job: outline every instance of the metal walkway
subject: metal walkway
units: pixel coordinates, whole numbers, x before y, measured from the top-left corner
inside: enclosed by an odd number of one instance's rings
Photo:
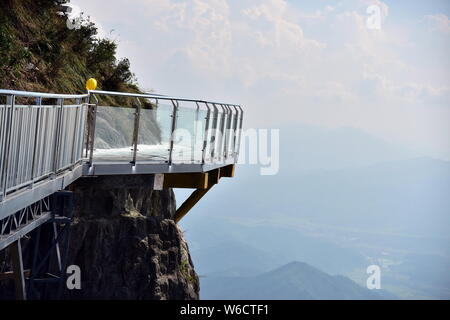
[[[239,105],[221,103],[151,94],[135,94],[100,91],[91,91],[82,95],[51,94],[31,92],[0,90],[0,161],[0,251],[52,218],[47,200],[52,195],[68,186],[82,176],[153,174],[173,174],[169,180],[174,184],[164,183],[165,187],[191,187],[187,184],[179,182],[177,175],[190,173],[195,181],[192,187],[198,190],[183,208],[180,217],[212,186],[211,181],[217,182],[221,177],[230,177],[237,161],[242,129],[243,111]],[[134,107],[109,106],[101,101],[111,101],[111,96],[121,100],[130,99]],[[199,180],[204,184],[199,188],[195,187]]]

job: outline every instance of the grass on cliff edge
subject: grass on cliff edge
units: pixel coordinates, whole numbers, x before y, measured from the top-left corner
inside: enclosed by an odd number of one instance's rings
[[[58,5],[52,0],[2,0],[0,14],[0,88],[4,89],[61,93],[80,93],[85,92],[85,80],[92,77],[98,80],[100,90],[131,92],[139,92],[135,77],[130,68],[129,59],[116,59],[117,44],[110,40],[97,38],[97,27],[87,18],[79,29],[70,30],[66,25],[67,17],[58,14]],[[132,103],[130,99],[106,98],[101,102],[124,106],[128,106]]]

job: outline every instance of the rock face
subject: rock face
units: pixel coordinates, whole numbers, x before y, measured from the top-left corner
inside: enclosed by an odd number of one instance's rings
[[[75,195],[75,216],[71,231],[70,249],[68,264],[80,266],[82,290],[67,290],[64,294],[64,298],[105,299],[199,299],[199,281],[193,267],[188,248],[181,231],[172,219],[176,208],[173,190],[154,191],[150,186],[141,187],[153,183],[153,176],[107,178],[103,177],[80,179],[71,188]]]

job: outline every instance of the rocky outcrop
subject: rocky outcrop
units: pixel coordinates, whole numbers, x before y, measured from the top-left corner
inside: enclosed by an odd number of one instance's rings
[[[82,283],[81,290],[66,291],[64,295],[67,299],[77,298],[88,299],[199,299],[199,282],[190,257],[188,247],[182,232],[172,219],[175,211],[175,199],[172,189],[156,191],[150,187],[153,181],[153,176],[138,176],[136,177],[108,177],[86,178],[78,181],[70,187],[75,194],[75,215],[71,230],[70,250],[68,263],[81,267]]]

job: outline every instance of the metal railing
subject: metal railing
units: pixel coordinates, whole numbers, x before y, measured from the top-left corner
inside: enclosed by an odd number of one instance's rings
[[[133,164],[146,163],[166,163],[170,165],[181,164],[196,164],[236,162],[238,157],[243,118],[243,109],[238,105],[221,103],[151,94],[138,94],[98,91],[88,92],[96,101],[91,111],[87,143],[89,164],[126,161]],[[123,108],[119,106],[112,107],[98,106],[98,96],[116,96],[135,100],[134,108]],[[149,107],[145,108],[143,104],[144,100]],[[111,132],[115,132],[115,137],[111,136]]]
[[[214,164],[219,166],[237,162],[239,151],[243,119],[243,109],[238,105],[173,97],[154,94],[137,94],[101,91],[91,91],[82,95],[52,94],[4,90],[0,90],[0,97],[4,102],[0,101],[0,203],[18,191],[30,189],[38,182],[52,179],[80,164],[90,167],[97,165],[122,164],[127,163],[133,166],[146,165],[150,174],[152,164],[164,164],[168,167],[195,164],[191,171],[201,170],[198,165]],[[99,106],[99,97],[113,96],[132,100],[134,107],[108,106]]]
[[[32,188],[34,183],[56,175],[62,171],[68,170],[82,161],[83,135],[85,129],[86,103],[89,95],[62,95],[27,92],[0,90],[0,95],[4,100],[6,104],[0,104],[0,201],[4,199],[7,195],[26,188]],[[75,103],[65,104],[69,100],[75,101]],[[22,104],[17,100],[26,101]],[[32,97],[34,103],[29,103]]]

